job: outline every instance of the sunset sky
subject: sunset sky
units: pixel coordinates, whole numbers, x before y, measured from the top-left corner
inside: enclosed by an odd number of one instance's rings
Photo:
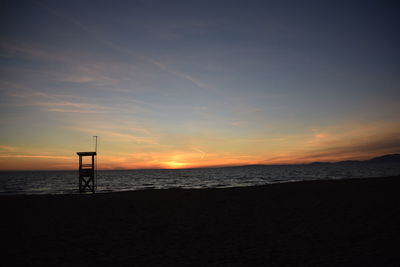
[[[399,10],[394,1],[191,1],[13,1],[1,1],[0,53],[0,170],[35,169],[77,169],[76,151],[93,151],[93,135],[100,136],[99,167],[103,169],[176,168],[254,164],[285,164],[370,158],[382,154],[400,152],[400,61]]]

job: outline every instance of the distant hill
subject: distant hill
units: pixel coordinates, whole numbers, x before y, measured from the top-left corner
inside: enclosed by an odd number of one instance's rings
[[[400,163],[400,154],[387,154],[389,155],[385,155],[373,158],[370,160],[367,161],[369,162],[379,163],[388,162],[393,163],[397,162]]]
[[[349,160],[337,162],[314,162],[309,164],[344,164],[363,163],[399,163],[400,165],[400,154],[387,154],[389,155],[385,155],[373,158],[369,160],[360,161],[358,160]]]
[[[387,154],[389,155],[384,155],[367,160],[350,160],[335,162],[315,162],[303,164],[298,164],[301,165],[333,165],[337,164],[342,165],[351,164],[378,163],[399,163],[400,165],[400,154]],[[274,166],[274,164],[253,164],[255,165],[251,165],[231,166],[227,168],[236,167],[255,167],[270,166]],[[287,165],[285,164],[277,164],[280,165]]]

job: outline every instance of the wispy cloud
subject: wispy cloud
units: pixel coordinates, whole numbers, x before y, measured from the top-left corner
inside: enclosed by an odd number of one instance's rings
[[[18,88],[26,89],[22,91],[12,91],[6,92],[6,95],[9,96],[19,98],[41,98],[51,100],[61,101],[64,99],[71,99],[79,101],[86,100],[90,99],[88,97],[80,96],[76,95],[66,94],[48,93],[39,91],[35,91],[22,85],[18,84],[13,84],[14,87],[20,89]]]
[[[68,54],[65,50],[61,53],[57,51],[46,50],[34,45],[21,44],[14,42],[3,42],[0,47],[5,51],[8,51],[9,55],[14,55],[25,56],[43,60],[56,61],[75,66],[80,71],[75,73],[64,73],[47,72],[48,77],[61,81],[77,83],[93,83],[98,85],[117,84],[118,80],[107,75],[105,71],[98,68],[93,68],[93,64],[87,67],[87,62],[83,62],[75,53]],[[171,66],[154,59],[150,56],[146,56],[137,53],[126,47],[117,44],[109,40],[99,33],[91,29],[75,18],[72,15],[63,13],[52,7],[39,1],[34,2],[48,12],[57,17],[68,22],[97,41],[113,50],[133,58],[133,59],[148,63],[160,70],[176,77],[190,82],[199,88],[204,89],[211,89],[210,85],[187,73],[177,70]],[[110,70],[109,65],[107,70]]]
[[[179,78],[189,81],[196,85],[198,87],[204,89],[209,89],[210,87],[209,85],[195,78],[190,75],[183,72],[178,71],[167,65],[153,59],[149,59],[149,61],[160,69]]]
[[[74,63],[73,56],[66,56],[67,53],[65,52],[61,54],[54,51],[42,49],[37,46],[30,44],[23,44],[18,42],[7,40],[3,40],[0,43],[0,49],[5,55],[9,56],[13,56],[26,57],[45,60],[61,62],[68,63]]]
[[[118,141],[124,141],[140,143],[150,144],[154,145],[158,144],[157,140],[155,138],[147,137],[143,137],[137,136],[130,134],[123,133],[110,131],[100,131],[100,134],[113,138],[117,138]]]
[[[304,161],[315,160],[331,160],[338,161],[336,160],[359,159],[365,159],[384,154],[393,153],[400,153],[400,132],[396,133],[386,134],[382,136],[377,136],[369,140],[362,140],[359,142],[353,142],[353,144],[344,144],[339,142],[334,146],[325,147],[320,149],[315,150],[308,153],[304,156],[299,157],[299,159]]]
[[[76,19],[71,16],[72,15],[67,15],[59,11],[40,1],[34,1],[34,3],[41,7],[51,14],[64,20],[69,22],[79,29],[83,31],[87,34],[96,39],[99,41],[103,41],[103,39],[99,38],[96,34],[83,24]]]
[[[19,73],[20,76],[33,76],[37,79],[46,79],[46,81],[53,81],[62,83],[86,84],[103,87],[110,86],[115,86],[119,83],[118,74],[120,72],[128,76],[125,70],[130,68],[120,64],[114,64],[111,62],[101,63],[93,56],[87,56],[83,59],[80,51],[71,51],[71,53],[64,51],[55,50],[32,45],[20,44],[18,43],[6,45],[9,41],[4,41],[1,48],[5,51],[17,57],[33,59],[38,62],[37,67],[34,68],[8,67],[3,66],[2,69],[15,73]],[[57,68],[50,69],[46,69],[42,62],[55,62],[59,63]],[[13,82],[8,82],[8,86],[12,86]],[[110,69],[115,69],[111,73]]]
[[[7,95],[16,98],[24,99],[24,102],[16,105],[23,106],[34,106],[39,107],[51,112],[62,112],[85,113],[104,113],[110,110],[112,108],[101,105],[83,102],[76,102],[66,101],[65,98],[71,98],[71,96],[66,95],[52,94],[41,92],[37,92],[34,91],[30,92],[21,92],[23,93],[12,92]]]
[[[279,149],[265,152],[265,159],[259,162],[263,164],[269,164],[304,163],[316,161],[335,161],[361,159],[367,159],[384,154],[395,153],[400,153],[400,126],[399,122],[393,121],[362,123],[349,122],[345,124],[316,129],[311,129],[308,135],[304,133],[290,137],[281,136],[279,141],[265,139],[265,144],[272,141]]]
[[[203,160],[206,155],[206,153],[202,150],[198,148],[195,147],[191,148],[195,151],[199,152],[201,156],[200,157],[201,160]]]
[[[12,146],[4,145],[0,145],[0,152],[5,152],[3,151],[7,152],[14,151],[18,148]]]
[[[41,155],[31,155],[13,154],[2,154],[1,156],[0,154],[0,158],[34,158],[51,159],[63,159],[72,160],[76,159],[75,157],[59,156]]]
[[[51,13],[56,16],[69,22],[93,38],[99,41],[105,45],[115,50],[134,57],[134,58],[144,60],[152,64],[162,70],[177,77],[191,82],[198,87],[203,89],[210,88],[210,86],[189,74],[179,71],[167,65],[160,62],[149,57],[145,57],[133,52],[129,49],[125,47],[118,45],[113,42],[108,40],[86,26],[82,23],[76,19],[69,15],[64,14],[51,7],[40,2],[37,2],[38,5],[44,8]],[[198,22],[194,25],[198,26]]]
[[[52,112],[70,113],[97,113],[104,113],[100,111],[91,110],[87,110],[73,109],[69,109],[53,108],[48,108],[47,111]]]
[[[102,129],[100,128],[92,127],[89,129],[84,128],[86,127],[68,127],[69,130],[75,130],[73,131],[83,132],[91,134],[95,133],[99,135],[107,140],[119,143],[120,142],[129,142],[139,144],[144,144],[155,145],[159,144],[157,138],[150,136],[143,136],[137,135],[130,133],[126,133],[125,134],[124,129],[118,129],[110,130],[110,128],[113,129],[112,125],[111,125],[107,127],[109,129]]]
[[[324,160],[331,161],[366,158],[388,153],[400,153],[400,122],[387,122],[378,122],[363,124],[353,124],[337,126],[323,130],[319,129],[313,129],[310,138],[306,139],[305,144],[302,150],[292,154],[297,156],[297,161],[303,161]]]

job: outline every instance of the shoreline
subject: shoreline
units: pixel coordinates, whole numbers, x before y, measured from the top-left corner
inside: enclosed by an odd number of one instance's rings
[[[400,262],[397,245],[400,241],[398,233],[400,222],[400,176],[377,178],[359,178],[278,183],[256,186],[197,189],[155,189],[91,194],[25,195],[0,195],[1,208],[5,218],[1,223],[4,239],[2,248],[7,262],[12,262],[16,265],[65,266],[103,266],[113,264],[124,266],[194,265],[199,266],[262,266],[397,266]]]
[[[266,187],[276,185],[296,183],[309,183],[318,182],[341,181],[346,181],[376,179],[389,179],[393,178],[400,177],[400,176],[393,176],[371,177],[363,177],[359,178],[355,177],[345,178],[327,178],[323,179],[303,180],[274,181],[274,182],[256,185],[240,186],[229,186],[197,188],[172,187],[170,188],[142,188],[134,190],[108,191],[98,191],[93,194],[89,192],[80,194],[78,189],[71,193],[6,193],[0,193],[0,199],[4,197],[21,196],[51,196],[74,195],[96,195],[109,194],[130,193],[144,191],[148,191],[179,190],[216,190],[249,188],[253,188]]]

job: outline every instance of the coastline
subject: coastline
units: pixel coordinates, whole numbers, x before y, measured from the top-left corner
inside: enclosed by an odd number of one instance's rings
[[[78,195],[24,195],[0,196],[0,201],[4,216],[2,223],[6,260],[16,265],[67,266],[92,266],[116,264],[120,266],[205,265],[253,266],[257,265],[280,266],[397,266],[400,262],[396,247],[400,241],[400,237],[397,233],[400,225],[400,176],[379,178],[359,178],[335,180],[319,180],[271,184],[260,186],[200,189],[176,189],[146,190]]]

